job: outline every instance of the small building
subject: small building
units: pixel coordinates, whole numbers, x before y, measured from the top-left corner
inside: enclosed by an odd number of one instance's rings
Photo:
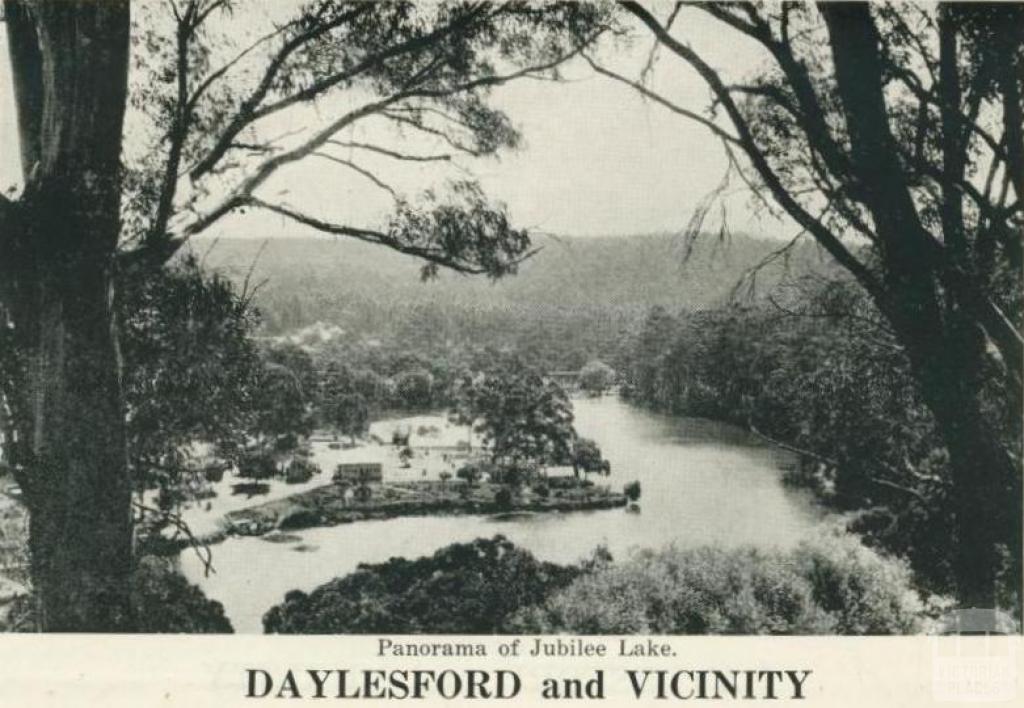
[[[380,483],[383,477],[383,467],[381,463],[377,462],[361,462],[359,463],[342,463],[338,464],[334,471],[333,478],[333,482],[345,482],[353,484]]]

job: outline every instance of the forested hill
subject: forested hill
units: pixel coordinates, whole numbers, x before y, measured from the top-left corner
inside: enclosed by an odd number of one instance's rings
[[[736,235],[724,242],[713,236],[701,237],[689,254],[681,237],[665,235],[584,238],[536,237],[534,243],[543,249],[521,266],[519,274],[494,282],[443,271],[437,281],[420,282],[418,260],[375,246],[343,239],[295,238],[196,240],[193,247],[207,268],[222,271],[241,283],[251,266],[250,284],[262,283],[256,299],[268,334],[287,332],[319,322],[338,325],[349,333],[377,337],[399,336],[418,347],[426,340],[523,347],[524,342],[549,354],[552,346],[574,349],[573,359],[594,355],[612,356],[611,348],[652,306],[661,305],[671,310],[708,308],[723,304],[746,271],[782,246],[781,242]],[[809,244],[794,250],[788,261],[789,276],[825,267],[817,249]],[[758,272],[758,293],[766,292],[787,272],[782,259]],[[553,365],[574,363],[559,355]]]

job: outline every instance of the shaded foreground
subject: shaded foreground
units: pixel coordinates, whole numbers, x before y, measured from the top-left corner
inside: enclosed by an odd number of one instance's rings
[[[838,534],[807,542],[789,552],[766,552],[751,547],[644,550],[618,562],[601,546],[589,558],[569,566],[543,562],[502,536],[449,545],[429,556],[360,565],[355,572],[331,580],[311,592],[291,591],[263,616],[264,630],[269,633],[329,634],[370,633],[418,634],[561,633],[590,634],[907,634],[926,630],[928,606],[914,589],[907,566],[864,547],[853,535]]]

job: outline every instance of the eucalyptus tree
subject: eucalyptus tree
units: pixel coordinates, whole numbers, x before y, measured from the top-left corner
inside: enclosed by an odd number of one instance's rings
[[[515,361],[510,361],[502,371],[467,378],[460,384],[451,418],[461,424],[468,425],[481,436],[494,461],[511,461],[515,467],[523,462],[544,465],[571,459],[571,450],[577,434],[573,424],[574,417],[572,403],[565,391],[556,383]]]
[[[262,211],[328,234],[358,239],[420,258],[429,277],[441,266],[496,277],[511,273],[530,250],[528,233],[513,226],[501,205],[491,205],[474,181],[463,179],[416,202],[397,193],[394,208],[381,227],[348,222],[281,200],[280,192],[309,161],[323,161],[383,186],[387,184],[360,162],[370,154],[404,163],[447,162],[455,155],[488,156],[517,145],[519,137],[509,118],[487,102],[490,88],[523,77],[551,78],[559,64],[591,42],[603,29],[604,15],[591,5],[452,2],[421,8],[409,3],[380,4],[316,1],[300,5],[264,4],[288,16],[261,19],[258,7],[225,0],[186,0],[130,4],[125,0],[5,0],[4,12],[17,112],[23,180],[20,189],[0,197],[0,299],[5,343],[2,392],[18,433],[13,463],[30,512],[32,575],[44,630],[130,630],[139,626],[127,587],[134,564],[129,458],[117,311],[118,285],[129,272],[141,278],[163,267],[190,239],[241,210]],[[344,130],[375,121],[398,127],[385,142],[346,141]],[[441,153],[412,152],[402,136],[428,138],[445,147]],[[287,125],[280,135],[266,126]]]
[[[622,2],[622,6],[654,39],[654,48],[697,75],[710,89],[714,103],[706,113],[681,104],[650,80],[656,68],[637,81],[594,63],[596,70],[626,84],[685,119],[699,123],[721,142],[732,164],[767,209],[783,212],[799,226],[798,237],[812,237],[871,297],[904,351],[949,453],[957,524],[956,574],[962,603],[992,607],[999,568],[1009,558],[1009,579],[1018,589],[1021,546],[1021,425],[1022,345],[1020,295],[1022,282],[1021,229],[1024,212],[1024,145],[1021,95],[1024,90],[1024,8],[1016,4],[819,3],[675,3],[662,19],[640,3]],[[728,76],[686,42],[686,20],[691,12],[706,13],[734,40],[751,43],[763,53],[764,64],[750,80]],[[708,212],[705,203],[693,225]]]

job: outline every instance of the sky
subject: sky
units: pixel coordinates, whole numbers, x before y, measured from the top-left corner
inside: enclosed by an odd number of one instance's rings
[[[690,218],[695,205],[720,182],[728,164],[720,145],[706,130],[646,100],[631,88],[596,74],[581,61],[565,67],[565,82],[520,80],[494,90],[493,103],[505,110],[524,137],[523,147],[498,159],[461,159],[458,166],[478,178],[489,196],[506,204],[516,225],[561,235],[588,236],[680,231]],[[390,198],[362,178],[323,160],[313,159],[280,174],[266,186],[266,194],[279,195],[327,217],[355,225],[378,226],[390,206]],[[740,78],[756,71],[764,59],[750,40],[724,29],[697,10],[687,8],[677,21],[676,36],[691,44],[727,77]],[[19,181],[15,119],[5,36],[0,32],[0,190]],[[681,105],[702,112],[710,102],[710,92],[699,78],[668,53],[662,52],[654,69],[654,87]],[[750,197],[737,185],[727,203],[730,229],[778,237],[793,233],[793,226],[755,215]],[[253,212],[224,219],[208,232],[212,235],[262,237],[303,230],[275,215]],[[599,54],[602,63],[634,78],[639,75],[653,42],[638,26],[635,40],[627,47],[605,46]],[[416,170],[404,162],[392,176],[404,192],[414,193],[438,183],[445,177],[432,164]],[[308,111],[293,113],[266,127],[267,133],[326,118]],[[372,125],[356,128],[342,138],[371,142],[376,128]],[[131,147],[133,130],[129,122],[125,142]],[[379,165],[385,175],[394,165]]]

